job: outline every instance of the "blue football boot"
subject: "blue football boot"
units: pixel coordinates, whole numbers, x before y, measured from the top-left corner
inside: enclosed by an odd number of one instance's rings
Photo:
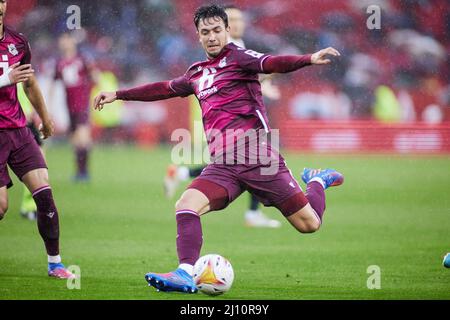
[[[320,178],[324,183],[324,188],[326,189],[331,186],[338,186],[342,184],[344,180],[344,176],[340,173],[333,169],[324,169],[326,170],[319,169],[305,168],[302,175],[302,180],[307,184],[315,178]]]
[[[186,293],[196,293],[198,290],[195,284],[192,276],[182,269],[178,267],[175,271],[163,274],[157,273],[148,273],[144,276],[149,285],[155,287],[159,291],[163,291],[167,292],[176,291]]]

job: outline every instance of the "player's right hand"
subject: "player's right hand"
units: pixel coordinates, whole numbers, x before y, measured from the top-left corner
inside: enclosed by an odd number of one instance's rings
[[[54,134],[54,124],[52,120],[45,120],[47,121],[43,121],[39,126],[39,130],[41,134],[41,139],[46,139]]]
[[[11,84],[15,84],[27,81],[34,73],[34,71],[31,67],[31,64],[28,64],[20,65],[20,62],[18,62],[12,65],[11,65],[9,69],[8,74]]]
[[[117,99],[116,92],[102,92],[94,98],[94,109],[99,110],[99,111],[103,109],[103,105],[105,104],[114,102]]]

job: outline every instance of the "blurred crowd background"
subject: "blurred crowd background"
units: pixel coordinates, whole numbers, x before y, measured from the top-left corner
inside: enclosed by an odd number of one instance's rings
[[[316,0],[237,0],[222,3],[232,3],[244,11],[247,23],[244,39],[247,47],[257,51],[278,54],[306,54],[332,45],[343,54],[328,67],[309,67],[295,73],[275,77],[274,82],[281,90],[281,99],[267,102],[273,127],[279,127],[287,120],[359,121],[368,120],[389,123],[424,123],[435,125],[450,122],[450,0]],[[87,0],[10,0],[6,23],[26,34],[32,46],[33,63],[45,90],[61,90],[52,81],[54,60],[58,53],[57,39],[60,34],[67,31],[68,6],[77,5],[81,10],[81,30],[75,31],[80,50],[105,74],[106,88],[126,88],[153,81],[167,80],[183,74],[190,64],[205,57],[197,39],[192,19],[194,10],[206,1],[190,0],[130,0],[126,1],[106,0],[97,1]],[[171,128],[179,126],[188,126],[189,99],[146,104],[128,103],[117,106],[120,110],[109,120],[98,118],[93,120],[100,126],[128,128],[143,124],[151,127],[156,140],[161,141],[168,138]],[[381,29],[369,30],[365,24],[370,15],[366,10],[369,5],[378,5],[381,9]],[[58,127],[63,133],[67,120],[64,115],[63,97],[60,101],[49,106],[57,118]]]

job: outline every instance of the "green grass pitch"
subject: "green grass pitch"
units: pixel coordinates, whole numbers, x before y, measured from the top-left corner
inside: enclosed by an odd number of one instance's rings
[[[450,250],[450,157],[367,155],[346,156],[286,154],[287,163],[299,181],[302,167],[333,167],[343,172],[346,180],[343,186],[327,190],[327,208],[322,229],[315,234],[303,235],[296,232],[274,208],[265,208],[264,213],[284,221],[281,229],[247,229],[243,223],[243,215],[248,203],[248,195],[244,194],[224,211],[211,213],[202,218],[204,237],[203,254],[218,253],[230,259],[235,271],[235,279],[232,289],[224,295],[212,298],[202,294],[191,295],[159,293],[147,286],[143,276],[147,271],[168,272],[177,266],[175,243],[176,227],[173,207],[176,199],[168,200],[163,196],[162,181],[166,166],[170,161],[170,148],[146,150],[130,146],[96,147],[91,160],[93,177],[91,184],[73,184],[70,179],[73,172],[72,154],[69,148],[56,146],[48,149],[47,154],[54,194],[60,214],[61,230],[61,254],[66,265],[78,265],[81,269],[81,290],[68,290],[65,281],[47,278],[45,251],[35,223],[20,218],[18,211],[21,188],[18,182],[9,192],[10,209],[5,219],[0,222],[0,299],[207,299],[211,300],[236,299],[450,299],[450,270],[442,266],[442,256]],[[381,273],[381,289],[369,290],[367,268],[372,265],[379,265]]]

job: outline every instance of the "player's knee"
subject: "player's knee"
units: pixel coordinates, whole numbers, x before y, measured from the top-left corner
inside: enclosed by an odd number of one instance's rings
[[[190,206],[191,206],[190,201],[189,201],[183,197],[181,197],[177,202],[176,200],[175,206],[175,210],[177,211],[185,209],[191,209]]]
[[[176,211],[185,210],[193,210],[191,211],[199,212],[201,208],[192,201],[189,199],[185,197],[181,197],[175,204],[175,209]]]
[[[321,226],[321,222],[317,216],[311,208],[305,207],[299,211],[294,214],[287,217],[288,221],[295,227],[295,229],[301,233],[313,233],[319,230]]]
[[[295,228],[301,233],[305,233],[305,234],[309,233],[313,233],[319,230],[321,225],[319,221],[313,220],[306,220],[300,225]]]
[[[35,190],[40,188],[42,186],[47,186],[51,187],[48,175],[48,172],[42,172],[38,177],[38,179],[36,181],[36,186],[40,186],[36,188],[31,188]]]
[[[42,175],[41,179],[40,183],[41,181],[41,184],[50,186],[49,177],[48,178],[48,173],[47,173],[43,175]]]
[[[319,221],[315,220],[310,220],[312,221],[308,221],[305,225],[305,232],[303,233],[313,233],[319,230],[321,225]]]

